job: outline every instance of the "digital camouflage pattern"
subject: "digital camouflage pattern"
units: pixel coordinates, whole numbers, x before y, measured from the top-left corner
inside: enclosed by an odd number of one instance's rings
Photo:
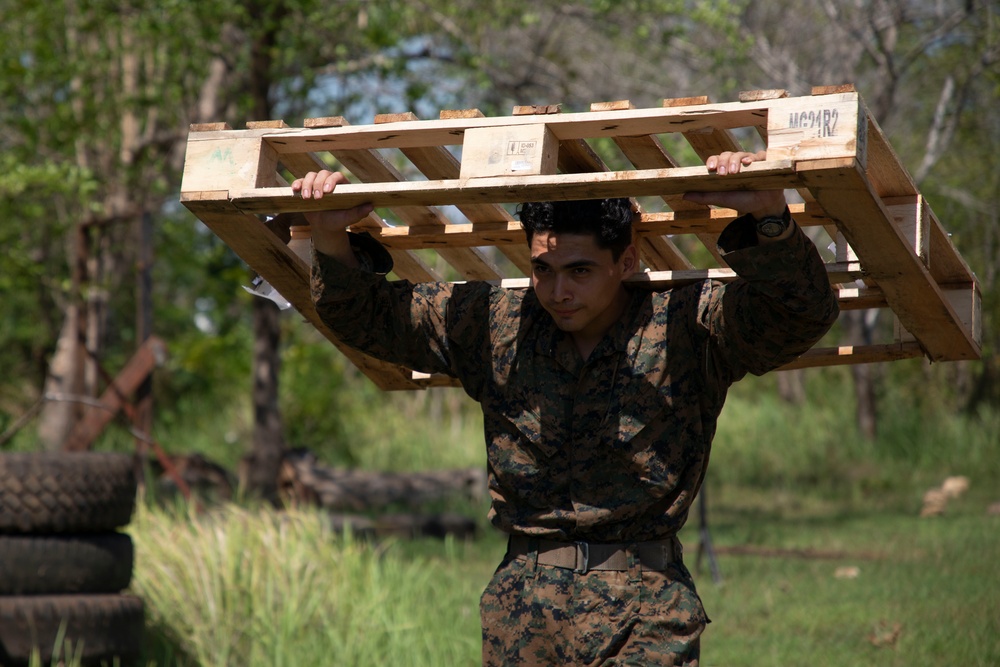
[[[728,284],[707,280],[661,292],[631,285],[624,314],[584,362],[570,336],[560,331],[529,289],[506,289],[483,282],[412,284],[345,267],[317,252],[311,285],[318,313],[343,342],[376,357],[420,371],[455,376],[483,409],[491,500],[490,520],[501,531],[568,541],[617,542],[655,540],[675,535],[682,527],[705,474],[717,420],[729,386],[748,373],[761,374],[790,361],[811,347],[833,324],[839,310],[823,264],[813,244],[798,228],[787,240],[756,246],[750,219],[740,217],[719,238],[726,260],[741,278]]]
[[[343,342],[377,357],[421,371],[455,376],[484,410],[493,523],[501,530],[558,539],[615,542],[658,539],[674,535],[683,525],[706,468],[717,419],[729,386],[748,372],[759,374],[796,358],[826,332],[837,315],[837,306],[823,265],[812,243],[801,232],[782,242],[731,251],[725,259],[743,279],[728,284],[706,281],[664,292],[632,287],[626,313],[584,363],[570,337],[559,330],[529,289],[505,289],[482,282],[459,284],[392,282],[370,273],[350,269],[319,255],[312,287],[319,315]]]
[[[620,666],[678,665],[698,667],[700,636],[707,622],[702,605],[687,569],[679,561],[664,572],[631,570],[626,572],[594,571],[579,575],[568,569],[535,565],[530,561],[507,558],[498,568],[481,599],[483,634],[483,662],[484,666],[521,665],[526,667],[560,665],[587,666],[591,665]]]

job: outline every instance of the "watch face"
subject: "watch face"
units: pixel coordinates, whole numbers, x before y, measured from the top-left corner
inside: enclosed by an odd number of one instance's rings
[[[758,232],[767,237],[775,237],[780,235],[785,230],[786,226],[781,219],[770,218],[760,221],[757,227]]]

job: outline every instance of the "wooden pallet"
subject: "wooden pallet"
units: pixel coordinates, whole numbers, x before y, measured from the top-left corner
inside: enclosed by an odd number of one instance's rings
[[[378,211],[356,226],[379,238],[395,258],[395,275],[411,280],[482,279],[513,285],[527,285],[528,257],[522,230],[510,212],[516,202],[626,196],[641,206],[634,229],[646,271],[635,278],[663,288],[709,277],[729,281],[735,277],[715,249],[715,239],[736,212],[682,201],[685,191],[729,189],[787,189],[800,195],[792,214],[822,248],[835,248],[826,266],[843,309],[889,309],[897,323],[890,339],[863,346],[817,346],[785,368],[878,362],[924,356],[933,361],[977,359],[981,352],[980,295],[976,279],[851,85],[814,89],[811,96],[789,97],[783,90],[742,93],[738,102],[713,104],[706,97],[664,101],[662,108],[635,109],[627,102],[595,103],[589,112],[560,113],[558,107],[517,107],[508,117],[485,117],[476,110],[442,112],[438,120],[418,120],[411,114],[379,115],[371,125],[351,126],[340,117],[308,119],[300,129],[276,121],[251,123],[242,131],[218,123],[191,127],[180,200],[382,389],[406,389],[453,383],[380,362],[342,346],[317,316],[309,296],[308,267],[262,222],[263,216],[374,203]],[[330,167],[348,172],[353,181],[318,202],[293,195],[287,180],[317,169]],[[724,179],[708,173],[702,160],[723,150],[766,150],[766,159]]]

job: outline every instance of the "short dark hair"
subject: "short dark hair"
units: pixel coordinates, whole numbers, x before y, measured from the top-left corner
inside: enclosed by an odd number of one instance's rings
[[[633,212],[630,198],[609,198],[603,199],[522,203],[516,211],[530,245],[535,232],[571,233],[592,235],[600,248],[611,250],[615,262],[632,242],[632,226]]]

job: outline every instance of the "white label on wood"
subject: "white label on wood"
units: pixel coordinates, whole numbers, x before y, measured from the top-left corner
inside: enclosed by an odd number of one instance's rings
[[[549,129],[542,123],[525,126],[512,126],[471,128],[465,132],[460,175],[462,179],[485,177],[517,175],[548,175],[557,173],[558,141]]]

